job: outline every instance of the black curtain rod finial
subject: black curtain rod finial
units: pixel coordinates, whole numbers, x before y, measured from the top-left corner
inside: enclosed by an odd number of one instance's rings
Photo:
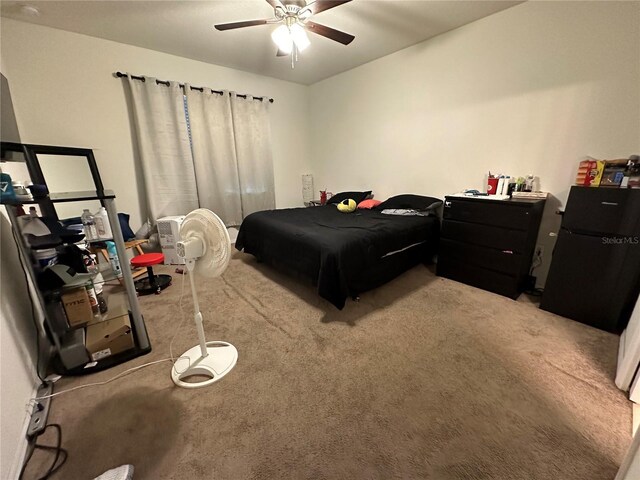
[[[127,77],[127,74],[119,71],[114,73],[114,77],[120,78]],[[274,103],[274,99],[265,97],[254,97],[252,98],[262,101],[267,99],[270,103]],[[131,75],[131,78],[140,81],[145,82],[145,77],[141,76]],[[157,80],[156,78],[156,83],[168,86],[170,85],[170,81]],[[191,90],[203,91],[204,89],[201,87],[196,87],[190,86]],[[221,95],[225,92],[218,90],[212,90],[212,92]],[[247,99],[247,94],[236,94],[236,96]],[[180,83],[179,86],[183,89],[185,88],[185,84]]]

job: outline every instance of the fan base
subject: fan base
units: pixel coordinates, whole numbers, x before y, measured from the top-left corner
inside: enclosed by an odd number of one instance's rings
[[[185,388],[198,388],[207,386],[223,378],[226,374],[230,372],[236,364],[238,357],[237,349],[231,344],[223,341],[211,341],[206,343],[208,355],[203,358],[200,345],[197,345],[188,350],[177,359],[171,370],[171,376],[173,381],[177,386]],[[200,381],[185,381],[190,377],[200,377],[202,376],[207,377]]]

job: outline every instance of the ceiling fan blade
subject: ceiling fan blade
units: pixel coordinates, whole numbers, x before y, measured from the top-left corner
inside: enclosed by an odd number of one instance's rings
[[[278,49],[276,55],[278,57],[288,56],[291,53],[287,53],[283,51],[280,49]]]
[[[313,14],[317,14],[321,12],[341,5],[349,2],[352,0],[317,0],[312,2],[302,9],[305,10],[309,9]]]
[[[281,10],[286,10],[286,9],[283,4],[280,0],[266,0],[274,9],[279,8],[283,9]]]
[[[305,22],[305,26],[309,31],[328,38],[337,42],[347,45],[353,41],[355,37],[354,36],[338,30],[310,21]]]
[[[254,20],[250,21],[245,21],[229,23],[214,25],[215,29],[222,31],[246,27],[261,25],[267,24],[269,20]]]

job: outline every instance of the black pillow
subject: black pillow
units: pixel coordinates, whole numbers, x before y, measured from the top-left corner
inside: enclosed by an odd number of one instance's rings
[[[394,209],[411,209],[420,211],[433,210],[437,209],[442,204],[442,200],[432,197],[410,194],[404,194],[391,197],[377,206],[375,210]]]
[[[129,221],[130,215],[126,213],[118,213],[118,218],[124,241],[128,241],[132,239],[135,239],[135,235],[130,226]]]
[[[370,195],[371,195],[372,191],[363,191],[361,192],[341,192],[334,195],[329,199],[327,200],[327,204],[332,204],[339,203],[347,199],[352,199],[358,204],[364,200]]]

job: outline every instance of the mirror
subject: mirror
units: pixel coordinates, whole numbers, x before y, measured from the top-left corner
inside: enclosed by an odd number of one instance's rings
[[[37,158],[50,193],[55,193],[89,191],[95,191],[95,186],[87,157],[79,156],[44,154],[38,153]],[[99,201],[56,203],[55,208],[59,218],[79,217],[86,207],[94,214],[101,206]]]
[[[95,200],[89,201],[55,203],[54,205],[58,218],[61,220],[78,217],[82,215],[84,209],[88,209],[93,215],[100,209],[101,205],[99,201]]]
[[[95,191],[95,186],[87,158],[80,156],[73,156],[42,154],[37,154],[38,161],[50,192],[56,193],[80,191]]]

